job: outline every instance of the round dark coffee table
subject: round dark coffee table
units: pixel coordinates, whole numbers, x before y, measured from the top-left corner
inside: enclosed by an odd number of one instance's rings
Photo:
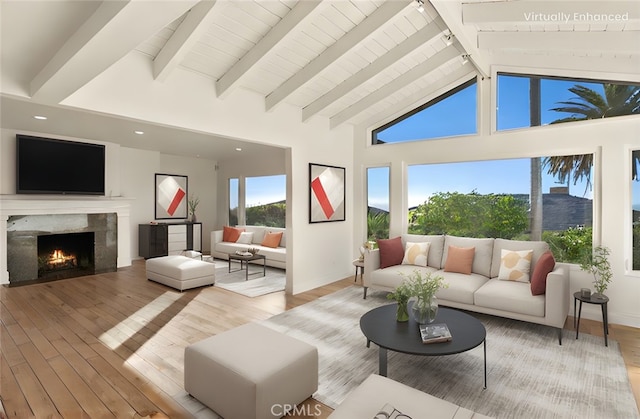
[[[446,323],[452,335],[452,340],[447,342],[424,344],[420,335],[419,326],[411,317],[408,322],[396,322],[396,314],[397,304],[389,304],[371,310],[362,316],[360,322],[360,327],[367,340],[367,348],[372,342],[379,346],[379,375],[387,376],[387,350],[414,355],[427,356],[439,356],[457,354],[470,350],[484,343],[484,389],[487,385],[486,362],[486,329],[477,318],[458,310],[440,307],[434,323]]]

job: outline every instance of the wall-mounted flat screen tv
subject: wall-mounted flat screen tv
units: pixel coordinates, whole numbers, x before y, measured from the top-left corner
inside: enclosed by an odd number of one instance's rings
[[[21,194],[61,194],[84,195],[105,195],[105,146],[103,145],[37,137],[18,134],[16,138],[16,193]]]

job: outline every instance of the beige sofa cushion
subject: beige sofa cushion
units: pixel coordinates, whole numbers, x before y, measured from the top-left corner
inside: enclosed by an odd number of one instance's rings
[[[445,263],[448,255],[448,247],[451,245],[464,248],[475,247],[475,254],[472,266],[472,272],[475,273],[486,276],[488,278],[490,277],[494,242],[494,238],[471,238],[452,236],[445,236],[443,261],[442,266]],[[499,264],[500,257],[498,253],[498,266]]]
[[[530,272],[533,272],[535,265],[542,254],[550,249],[547,243],[543,241],[521,241],[502,239],[494,239],[493,257],[491,267],[491,273],[490,278],[498,277],[501,263],[501,253],[502,249],[519,251],[526,250],[533,250],[533,253],[530,268]]]
[[[495,278],[490,280],[483,286],[475,292],[474,297],[475,301],[475,305],[509,312],[541,317],[545,317],[545,295],[532,296],[530,288],[530,284],[526,283],[510,281],[503,281]]]
[[[402,234],[401,236],[403,244],[405,247],[407,242],[413,242],[415,243],[426,242],[430,243],[429,251],[427,261],[428,261],[427,265],[440,270],[443,266],[443,257],[444,235],[426,235],[406,234]]]
[[[444,276],[444,283],[448,284],[447,288],[441,288],[435,295],[440,299],[467,304],[474,305],[474,295],[476,291],[486,283],[489,279],[485,276],[473,273],[468,275],[464,274],[450,272],[438,271],[437,274]]]
[[[416,271],[427,273],[434,272],[437,270],[430,267],[423,267],[412,265],[401,265],[403,264],[391,266],[383,269],[378,269],[371,272],[371,282],[377,286],[384,288],[394,289],[402,283],[405,277]]]

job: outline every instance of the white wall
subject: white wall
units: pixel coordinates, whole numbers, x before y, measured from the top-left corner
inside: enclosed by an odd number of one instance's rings
[[[640,328],[640,274],[626,271],[629,256],[631,208],[627,198],[630,184],[629,162],[629,146],[640,147],[640,119],[635,116],[570,123],[481,135],[397,144],[370,146],[370,130],[364,126],[357,129],[354,150],[355,166],[362,177],[355,180],[360,203],[355,209],[355,218],[366,213],[365,167],[387,165],[391,166],[391,237],[405,232],[407,226],[406,179],[406,166],[414,164],[439,163],[592,153],[596,154],[596,174],[601,172],[601,185],[596,180],[595,189],[594,219],[595,243],[600,237],[602,244],[610,248],[614,278],[606,293],[610,297],[609,318],[611,322]],[[571,288],[572,293],[583,287],[593,288],[590,278],[576,266],[571,273]],[[598,305],[583,305],[583,317],[602,321]],[[362,242],[366,237],[366,223],[357,223],[354,231],[355,243]],[[491,120],[482,121],[481,126],[490,126]],[[489,89],[485,89],[486,94],[490,94]]]
[[[240,89],[233,91],[222,101],[217,99],[214,84],[209,78],[177,68],[165,82],[154,81],[150,75],[152,63],[148,56],[133,52],[94,79],[65,101],[65,105],[134,118],[250,141],[278,146],[286,149],[284,161],[288,180],[287,201],[287,288],[289,292],[297,293],[353,275],[351,262],[354,257],[352,239],[353,228],[352,205],[353,131],[348,125],[330,131],[328,121],[318,116],[302,124],[299,109],[283,104],[269,112],[265,112],[264,96]],[[308,224],[309,189],[308,166],[310,162],[346,167],[347,177],[347,220],[343,222]],[[227,191],[219,186],[225,180],[219,179],[216,194],[219,201]],[[220,209],[213,204],[212,208],[219,213]],[[217,222],[211,221],[208,228]],[[209,233],[205,228],[204,237]]]
[[[113,143],[99,142],[106,146],[106,198],[130,198],[130,225],[126,228],[130,230],[131,242],[127,249],[130,253],[126,259],[138,259],[138,224],[143,224],[154,220],[155,184],[155,173],[168,173],[188,176],[188,184],[189,194],[193,193],[200,197],[200,204],[197,210],[199,221],[203,223],[203,232],[209,231],[215,223],[215,208],[217,189],[217,181],[215,169],[216,162],[211,160],[165,155],[156,152],[122,147]],[[0,195],[15,195],[15,136],[18,131],[2,129],[0,139]],[[45,137],[95,143],[97,142],[89,139],[66,137],[44,133],[24,132],[20,133]],[[203,234],[203,249],[209,251],[209,234]],[[54,202],[66,197],[56,196]],[[20,200],[20,194],[14,197]]]

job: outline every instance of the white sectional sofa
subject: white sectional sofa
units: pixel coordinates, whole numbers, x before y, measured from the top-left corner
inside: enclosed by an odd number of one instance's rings
[[[380,249],[370,250],[365,254],[363,283],[365,299],[368,288],[389,291],[393,291],[404,279],[402,274],[410,274],[415,270],[436,273],[443,276],[449,287],[440,289],[436,295],[440,305],[545,325],[558,328],[559,344],[562,340],[562,330],[569,312],[570,301],[569,278],[569,265],[556,263],[554,269],[546,277],[546,291],[540,295],[533,295],[530,283],[498,279],[501,262],[502,249],[518,251],[533,250],[530,269],[532,274],[538,260],[549,248],[546,242],[521,241],[487,238],[480,239],[440,235],[419,235],[403,234],[401,238],[404,247],[407,242],[415,243],[426,242],[430,243],[425,267],[408,264],[401,264],[380,268]],[[465,248],[474,247],[475,251],[470,274],[444,271],[450,246]]]
[[[223,230],[211,231],[211,255],[216,258],[228,260],[228,255],[234,253],[239,250],[244,252],[249,248],[259,248],[259,254],[266,256],[265,265],[282,269],[286,269],[286,229],[282,228],[260,226],[238,225],[237,228],[244,229],[245,232],[250,233],[250,242],[239,242],[245,238],[241,238],[238,242],[223,241]],[[283,234],[278,247],[274,248],[261,245],[267,232],[282,232]]]

